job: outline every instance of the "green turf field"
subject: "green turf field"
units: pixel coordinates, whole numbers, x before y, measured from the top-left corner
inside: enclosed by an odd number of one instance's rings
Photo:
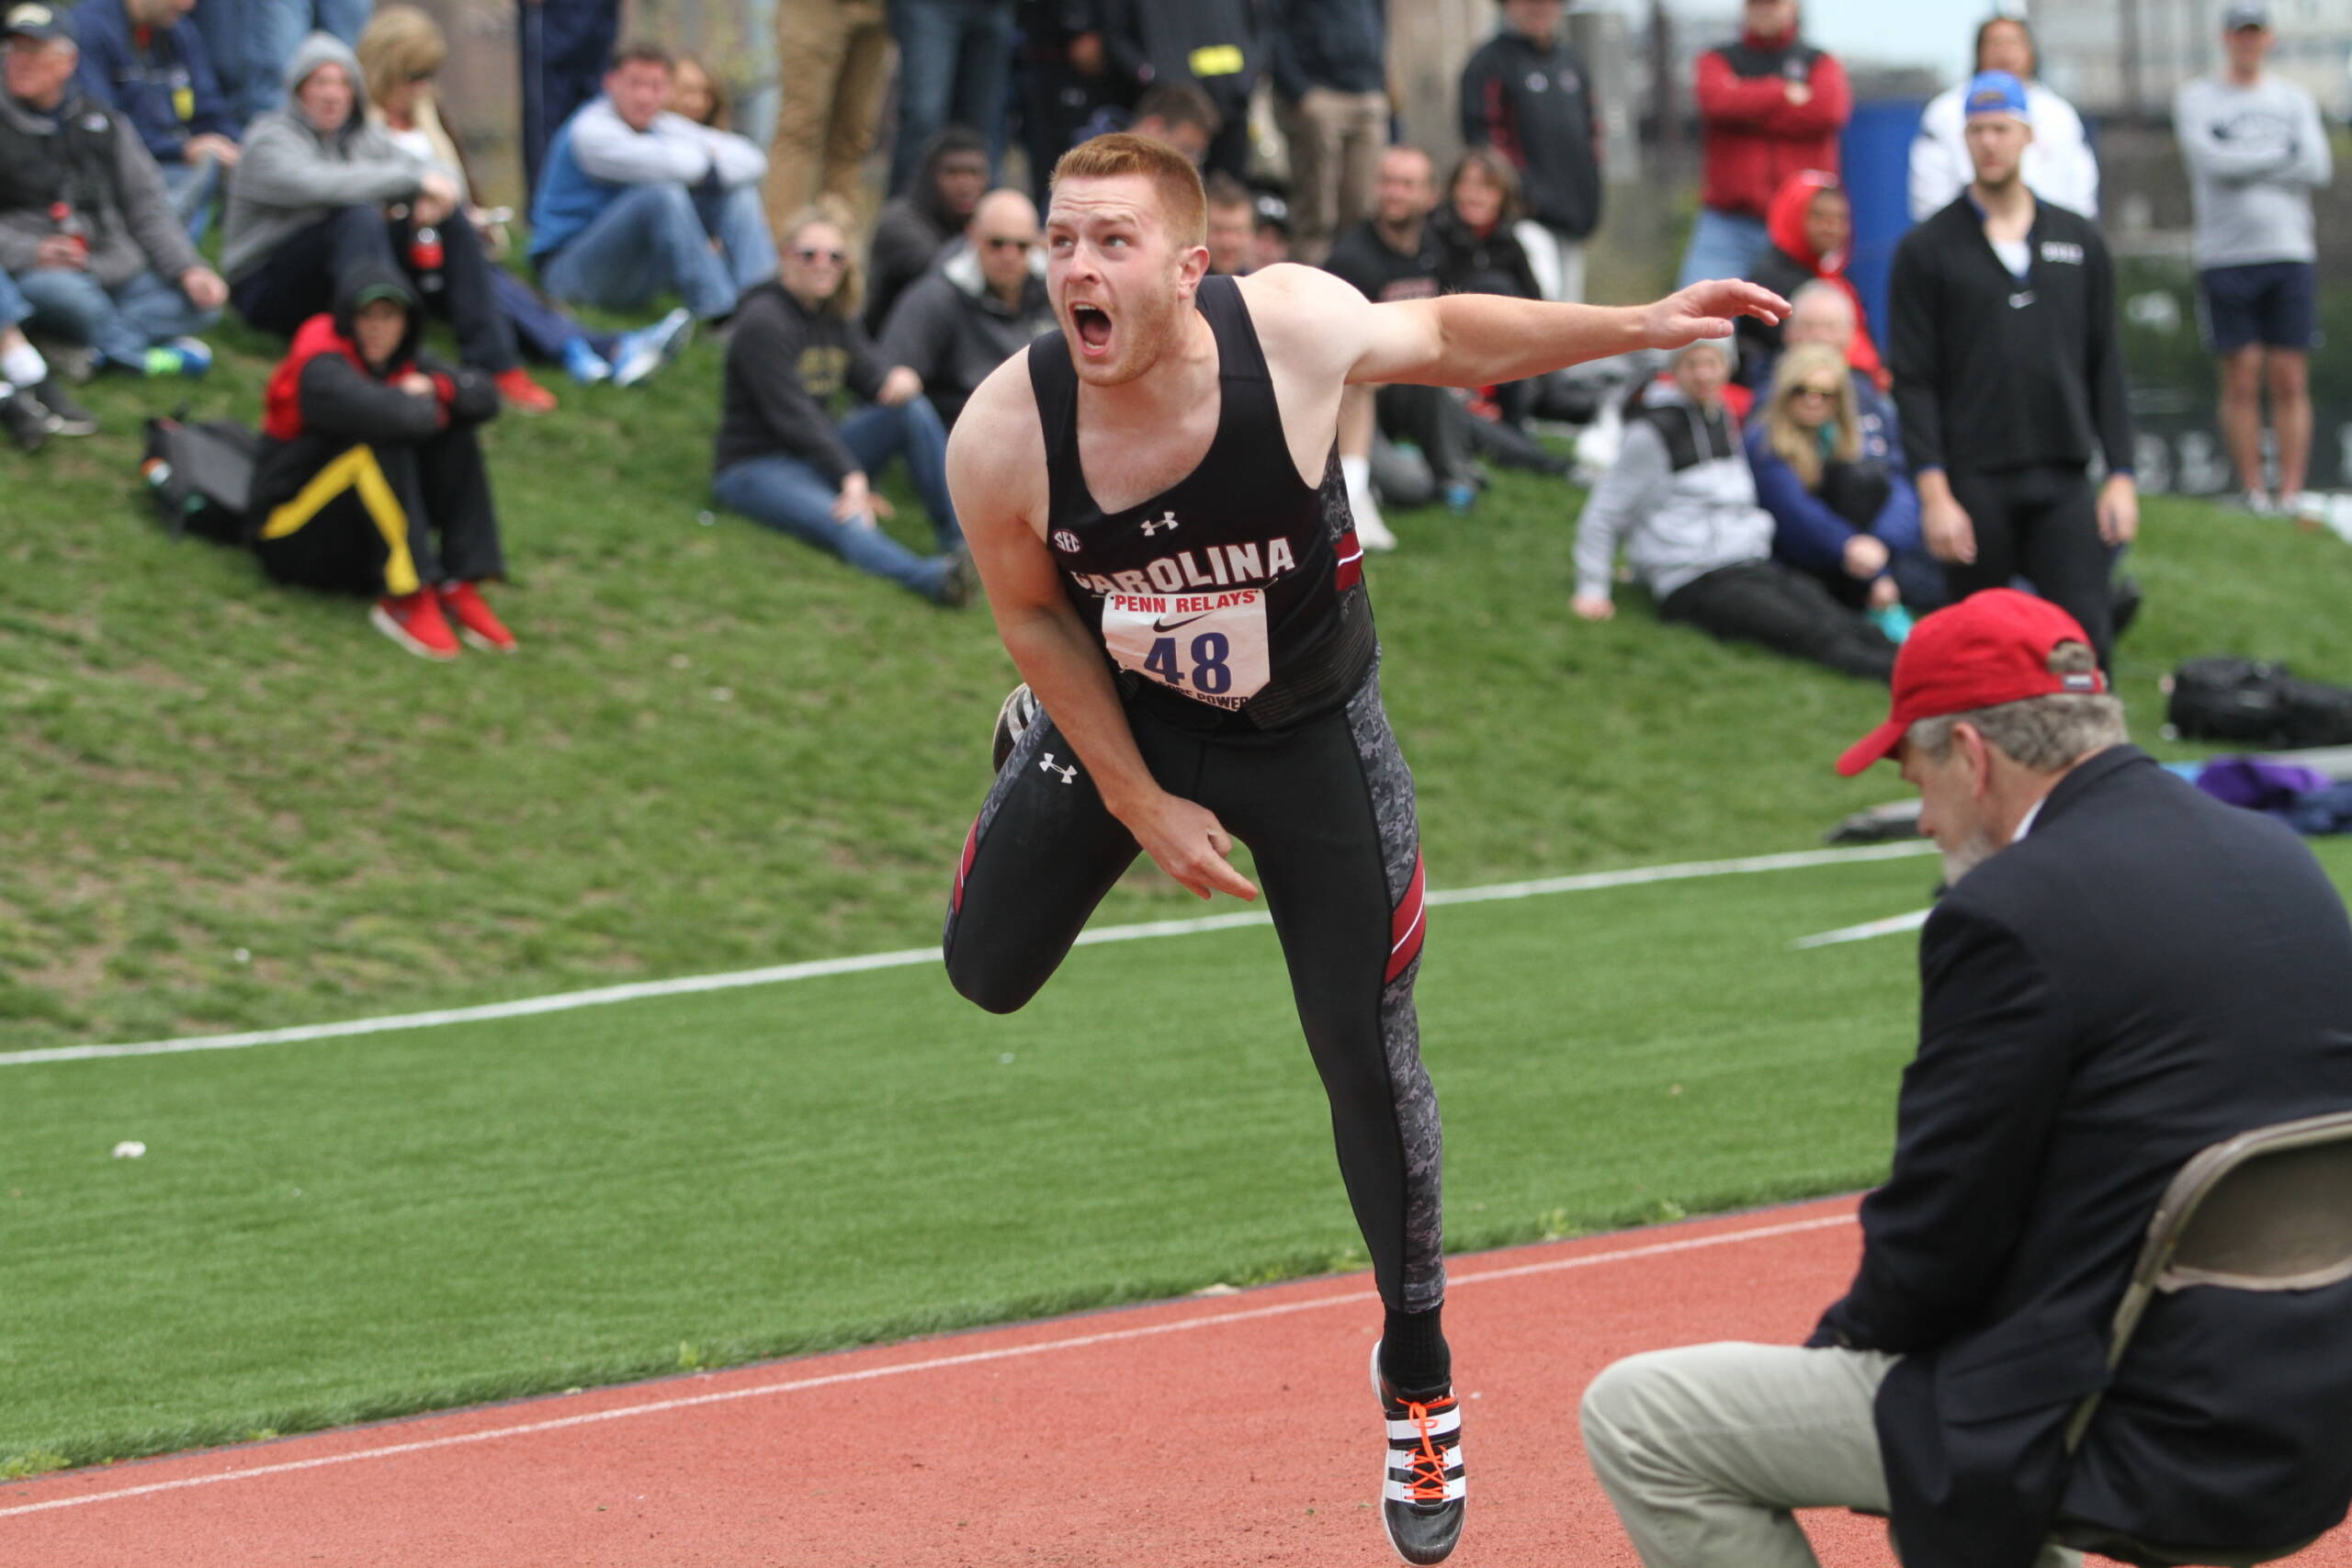
[[[1271,932],[1260,928],[1082,949],[1025,1013],[997,1020],[964,1005],[927,965],[514,1021],[223,1052],[4,1068],[7,1324],[0,1335],[0,1463],[23,1471],[1363,1264]],[[1923,857],[1435,908],[1421,991],[1426,1051],[1446,1110],[1451,1245],[1465,1248],[1863,1186],[1883,1168],[1914,999],[1909,937],[1794,952],[1793,939],[1920,907],[1936,869]],[[2352,846],[2328,846],[2335,874],[2352,879]],[[110,1157],[122,1139],[146,1143],[143,1159]]]

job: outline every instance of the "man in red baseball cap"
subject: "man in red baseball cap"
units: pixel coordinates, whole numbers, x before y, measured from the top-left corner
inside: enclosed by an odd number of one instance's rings
[[[2139,1542],[2256,1562],[2290,1553],[2344,1518],[2352,1484],[2342,1413],[2352,1406],[2352,1280],[2300,1292],[2189,1292],[2157,1298],[2120,1366],[2109,1367],[2109,1328],[2151,1216],[2171,1177],[2200,1149],[2256,1128],[2352,1108],[2352,928],[2340,897],[2306,848],[2278,823],[2208,797],[2132,746],[2081,625],[2049,602],[1996,588],[1918,622],[1894,667],[1891,716],[1839,761],[1847,775],[1893,757],[1923,796],[1922,826],[1944,850],[1951,884],[1920,936],[1920,1046],[1903,1075],[1891,1175],[1863,1203],[1858,1274],[1803,1348],[1728,1342],[1648,1352],[1608,1368],[1583,1397],[1584,1446],[1646,1568],[1743,1568],[1812,1561],[1792,1510],[1844,1506],[1889,1516],[1905,1568],[2078,1568],[2077,1548],[2151,1561]],[[2086,1394],[2104,1391],[2077,1447],[2066,1428]]]
[[[2126,739],[2120,704],[2111,697],[2084,630],[2072,615],[2049,601],[2006,588],[1983,592],[1920,621],[1897,657],[1890,716],[1839,757],[1837,772],[1851,777],[1883,759],[1894,759],[1923,797],[1920,829],[1943,850],[1949,883],[2024,833],[2046,795],[2072,767]]]

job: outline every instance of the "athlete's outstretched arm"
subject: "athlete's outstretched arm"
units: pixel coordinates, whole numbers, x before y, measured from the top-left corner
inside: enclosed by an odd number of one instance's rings
[[[1344,282],[1311,268],[1279,267],[1252,277],[1280,285],[1290,297],[1292,324],[1343,362],[1348,382],[1477,386],[1518,380],[1582,362],[1641,349],[1675,349],[1700,339],[1730,337],[1741,314],[1778,324],[1791,309],[1785,299],[1754,283],[1728,280],[1701,282],[1646,306],[1608,307],[1540,301],[1482,294],[1457,294],[1429,299],[1373,304]]]
[[[1136,745],[1099,644],[1070,605],[1036,521],[1045,519],[1049,499],[1045,448],[1023,352],[1001,366],[976,390],[950,435],[946,472],[952,500],[1004,645],[1033,692],[1089,772],[1105,807],[1126,827],[1148,854],[1182,885],[1204,899],[1216,890],[1254,900],[1258,889],[1227,861],[1234,842],[1211,811],[1160,789]]]

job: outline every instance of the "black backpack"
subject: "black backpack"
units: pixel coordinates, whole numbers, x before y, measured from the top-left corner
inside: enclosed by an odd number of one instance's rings
[[[223,543],[243,545],[250,542],[249,502],[260,437],[234,420],[189,424],[173,416],[149,419],[141,471],[164,523],[175,537],[190,533]]]
[[[2285,664],[2222,656],[2185,660],[2170,679],[2166,718],[2181,738],[2290,749],[2352,744],[2352,690],[2294,678]]]

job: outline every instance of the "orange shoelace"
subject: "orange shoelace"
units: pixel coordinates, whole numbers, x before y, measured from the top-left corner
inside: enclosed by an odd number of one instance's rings
[[[1412,1455],[1408,1495],[1415,1502],[1444,1502],[1447,1495],[1446,1461],[1429,1427],[1431,1416],[1453,1406],[1454,1399],[1449,1395],[1429,1404],[1407,1401],[1407,1418],[1414,1423],[1419,1436],[1419,1445]]]

